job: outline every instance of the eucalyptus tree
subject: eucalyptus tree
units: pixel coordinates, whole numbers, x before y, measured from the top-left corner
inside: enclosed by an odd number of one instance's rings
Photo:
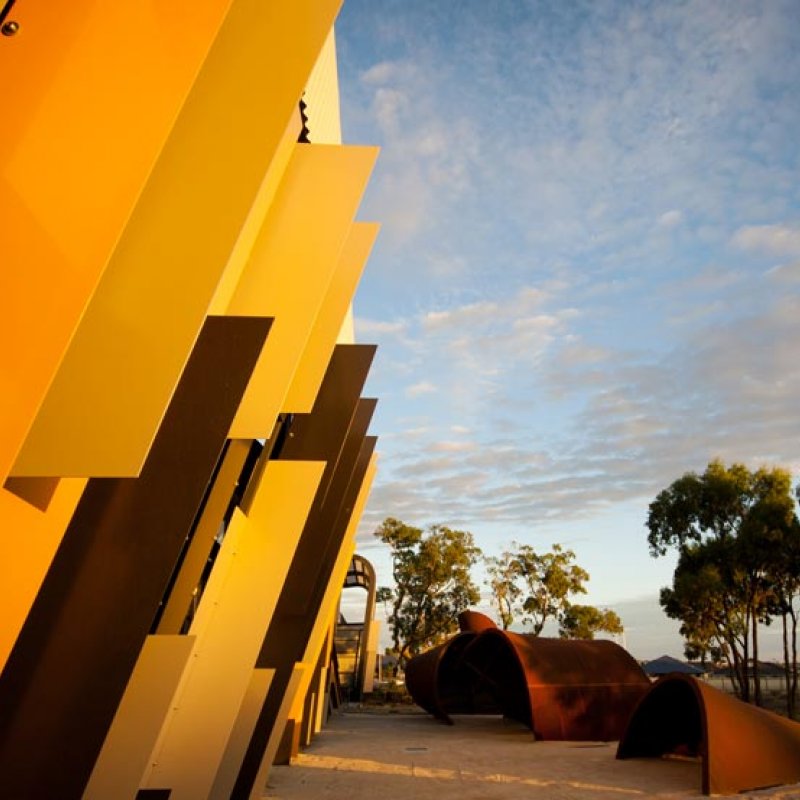
[[[436,524],[424,530],[393,518],[386,518],[375,532],[375,536],[391,548],[393,588],[381,587],[381,597],[393,603],[389,617],[394,649],[402,666],[411,657],[439,643],[457,630],[457,615],[480,601],[480,594],[471,576],[471,570],[481,557],[481,551],[475,544],[471,533]]]
[[[505,630],[511,627],[518,612],[518,602],[522,595],[522,590],[517,583],[519,576],[515,554],[510,551],[505,551],[499,556],[492,556],[485,559],[486,570],[489,577],[488,585],[491,591],[491,601],[497,609],[501,627]]]
[[[524,614],[523,620],[529,624],[534,635],[541,635],[547,621],[559,622],[568,607],[572,596],[586,593],[585,583],[589,580],[589,573],[574,563],[575,555],[573,551],[563,549],[561,545],[553,544],[551,550],[543,553],[537,552],[531,545],[517,545],[514,562],[523,587],[522,610]]]
[[[602,609],[591,605],[573,604],[568,604],[561,617],[559,628],[559,636],[563,638],[593,640],[597,633],[605,633],[615,635],[621,635],[624,629],[620,618],[617,613],[609,609]]]
[[[796,591],[784,571],[792,571],[784,545],[793,537],[797,524],[789,471],[776,467],[751,470],[741,464],[726,465],[717,460],[710,462],[702,475],[691,472],[685,474],[660,493],[650,505],[647,523],[651,555],[658,557],[672,549],[677,550],[679,557],[671,589],[662,590],[661,603],[667,614],[681,621],[683,635],[691,646],[702,647],[713,642],[730,662],[743,700],[750,700],[749,670],[752,663],[755,702],[760,703],[759,658],[759,624],[768,621],[777,607],[776,590],[783,580],[787,591]]]
[[[530,545],[513,542],[510,549],[484,560],[488,577],[487,585],[491,591],[491,601],[497,610],[501,626],[507,630],[518,618],[532,635],[541,636],[548,622],[558,624],[559,637],[591,639],[598,633],[621,634],[623,630],[622,622],[615,612],[588,605],[574,604],[571,598],[586,592],[585,584],[589,579],[588,572],[575,563],[575,553],[555,543],[550,551],[539,551]]]

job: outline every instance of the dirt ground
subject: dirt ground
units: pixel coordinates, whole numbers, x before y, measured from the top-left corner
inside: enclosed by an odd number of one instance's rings
[[[290,767],[273,767],[264,797],[279,800],[443,800],[533,800],[635,800],[639,798],[700,798],[700,764],[695,761],[668,759],[616,761],[616,743],[534,742],[527,728],[499,717],[457,717],[455,726],[446,726],[421,713],[364,712],[339,714]],[[747,793],[737,798],[800,800],[800,785]]]

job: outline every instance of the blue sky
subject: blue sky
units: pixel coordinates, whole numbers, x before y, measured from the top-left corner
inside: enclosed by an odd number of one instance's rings
[[[556,541],[572,548],[591,575],[589,602],[615,608],[624,619],[628,646],[637,656],[680,655],[680,642],[658,608],[657,593],[671,578],[672,560],[649,558],[644,527],[648,504],[659,491],[688,469],[701,471],[713,457],[755,465],[778,463],[800,474],[800,345],[800,5],[794,0],[765,2],[528,2],[524,0],[346,0],[336,26],[344,141],[380,144],[383,149],[359,216],[384,224],[355,301],[357,337],[380,345],[366,392],[381,399],[372,429],[379,435],[380,469],[363,523],[359,548],[388,579],[389,559],[369,534],[386,515],[421,525],[436,521],[470,530],[486,553],[497,553],[515,540],[546,548]]]

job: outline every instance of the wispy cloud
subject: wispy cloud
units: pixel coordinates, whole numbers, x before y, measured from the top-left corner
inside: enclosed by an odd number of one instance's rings
[[[565,336],[544,353],[535,377],[536,392],[527,396],[520,379],[521,357],[495,361],[492,390],[454,362],[436,362],[437,371],[448,370],[450,413],[426,428],[425,435],[415,441],[403,439],[403,447],[384,462],[370,507],[368,525],[388,514],[412,510],[416,520],[446,519],[461,525],[504,524],[522,531],[538,521],[587,519],[614,503],[638,500],[644,506],[663,486],[688,469],[701,470],[712,457],[749,462],[795,464],[798,427],[794,401],[800,394],[800,364],[796,357],[796,342],[800,336],[800,298],[776,297],[763,311],[686,329],[674,346],[662,353],[635,348],[611,350]],[[523,417],[515,418],[511,435],[498,436],[492,420],[514,404],[513,394],[522,392]],[[480,350],[481,329],[461,329],[461,345],[467,352]],[[422,323],[414,348],[424,348],[426,332]],[[456,395],[471,395],[475,403],[460,407]],[[451,439],[454,426],[459,433],[470,433],[469,440]],[[459,413],[459,424],[452,423],[454,413]]]
[[[416,398],[428,394],[434,393],[437,391],[437,387],[432,383],[428,381],[421,381],[406,388],[405,395],[410,398]]]
[[[406,330],[407,326],[406,321],[400,320],[380,320],[368,319],[361,317],[357,317],[355,321],[355,326],[360,339],[368,339],[375,336],[388,336],[401,334]]]
[[[793,283],[800,283],[800,261],[779,265],[768,270],[766,274],[770,279],[780,283],[792,284]]]
[[[743,249],[759,251],[780,256],[800,257],[800,225],[795,226],[781,225],[774,225],[745,226],[736,231],[732,240],[734,245]]]
[[[476,530],[484,544],[541,530],[583,531],[624,506],[638,511],[595,536],[644,552],[642,517],[654,493],[688,469],[702,469],[713,456],[750,463],[779,462],[797,468],[800,311],[800,160],[800,8],[791,0],[758,5],[743,0],[590,4],[465,3],[455,14],[449,4],[415,0],[384,4],[378,14],[370,0],[347,0],[339,36],[345,134],[350,141],[379,141],[384,149],[364,204],[364,215],[385,223],[358,296],[357,333],[381,344],[369,388],[381,399],[375,424],[384,454],[367,515],[366,529],[390,513],[417,522],[446,521]],[[596,552],[601,574],[619,576],[602,552]]]
[[[683,222],[683,213],[679,210],[673,209],[662,214],[658,219],[658,225],[663,228],[669,229],[677,226]]]

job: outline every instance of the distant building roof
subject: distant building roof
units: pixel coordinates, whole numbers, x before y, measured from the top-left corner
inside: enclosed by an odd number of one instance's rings
[[[758,660],[758,669],[760,677],[764,678],[773,677],[782,677],[784,674],[784,669],[782,665],[778,663],[762,661]],[[722,666],[717,668],[713,671],[713,675],[731,677],[731,668],[726,666]],[[754,666],[753,662],[749,662],[749,671],[752,677],[754,670]]]
[[[676,672],[678,673],[698,675],[705,671],[701,668],[696,666],[679,660],[667,655],[663,655],[660,657],[645,663],[641,666],[647,674],[653,676],[658,676]]]

